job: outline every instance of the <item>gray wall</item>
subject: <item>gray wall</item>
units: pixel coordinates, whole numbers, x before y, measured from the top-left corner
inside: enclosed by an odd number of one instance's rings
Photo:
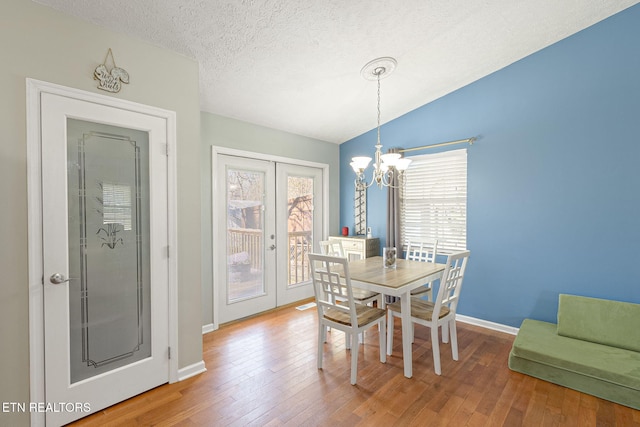
[[[201,297],[200,171],[197,166],[200,161],[200,119],[198,89],[198,66],[196,62],[174,53],[75,19],[26,0],[3,0],[0,4],[0,126],[2,137],[0,145],[0,237],[0,268],[3,278],[0,288],[0,402],[29,402],[29,352],[28,295],[26,99],[25,78],[32,78],[102,94],[107,93],[97,89],[92,76],[94,68],[103,61],[108,48],[112,48],[117,64],[129,72],[132,80],[115,97],[177,111],[178,178],[179,348],[179,366],[184,367],[202,361],[201,318],[199,309]],[[28,414],[0,413],[0,425],[28,425]]]
[[[337,234],[339,221],[339,196],[340,192],[339,173],[339,145],[284,132],[208,113],[201,114],[202,155],[201,163],[202,175],[202,317],[202,324],[207,325],[213,322],[213,306],[212,297],[213,280],[212,257],[212,228],[211,181],[212,173],[211,158],[212,146],[223,147],[289,158],[328,164],[330,177],[329,200],[329,210],[330,214],[328,234]]]

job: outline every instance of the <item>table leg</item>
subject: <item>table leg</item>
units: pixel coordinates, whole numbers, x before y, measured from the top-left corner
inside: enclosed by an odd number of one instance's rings
[[[404,373],[405,377],[410,378],[412,377],[412,345],[411,341],[412,331],[411,316],[410,291],[401,296],[401,308],[402,330],[403,355],[404,369]]]

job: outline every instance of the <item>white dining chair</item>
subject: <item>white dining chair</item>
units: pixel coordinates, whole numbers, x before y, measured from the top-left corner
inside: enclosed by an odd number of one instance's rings
[[[435,302],[426,301],[418,297],[411,297],[411,317],[412,323],[426,326],[431,328],[431,338],[435,373],[441,376],[441,369],[438,333],[438,328],[442,327],[443,342],[447,344],[450,335],[452,355],[453,360],[458,360],[458,353],[456,319],[456,312],[470,251],[463,251],[448,256],[445,269],[442,276]],[[387,317],[388,321],[387,330],[387,353],[391,354],[393,342],[394,317],[401,317],[401,306],[400,301],[387,305],[388,312]]]
[[[383,308],[384,310],[383,298],[381,294],[374,292],[357,288],[353,288],[354,300],[359,304],[371,305],[375,302],[378,308]],[[344,252],[341,241],[336,240],[319,241],[321,252],[324,255],[339,257],[344,258]],[[347,340],[345,343],[348,350],[350,348],[351,342]],[[363,343],[363,336],[360,336],[359,342]]]
[[[431,243],[417,242],[408,241],[406,250],[405,259],[424,262],[435,263],[436,261],[438,241],[436,240]],[[431,282],[411,291],[411,295],[427,296],[428,300],[432,301],[432,292],[433,284]]]
[[[345,257],[343,248],[341,240],[326,240],[319,242],[321,253],[325,255],[341,257]]]
[[[385,310],[357,303],[354,297],[354,290],[352,286],[349,271],[349,264],[346,258],[315,254],[308,254],[312,272],[312,276],[318,316],[318,344],[317,365],[318,369],[322,369],[324,344],[326,340],[326,331],[328,327],[343,331],[351,342],[351,384],[355,386],[357,378],[357,365],[359,348],[357,344],[358,336],[368,328],[378,325],[379,333],[380,361],[386,363],[385,326]]]
[[[384,308],[382,301],[382,296],[378,293],[357,288],[354,288],[354,298],[357,303],[362,304],[369,305],[375,302],[378,308]],[[320,241],[321,253],[324,255],[340,257],[344,257],[344,253],[341,241]]]

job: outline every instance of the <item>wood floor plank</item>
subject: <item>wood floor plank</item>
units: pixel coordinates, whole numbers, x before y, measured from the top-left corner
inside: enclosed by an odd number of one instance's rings
[[[507,362],[514,336],[458,322],[459,361],[452,361],[450,344],[440,342],[442,375],[434,374],[430,333],[428,329],[417,325],[413,347],[413,379],[404,378],[403,369],[400,320],[395,323],[393,355],[384,364],[379,362],[378,333],[374,328],[366,333],[364,343],[358,346],[358,384],[350,385],[350,350],[345,349],[343,332],[331,331],[323,345],[324,367],[317,370],[317,315],[315,310],[301,311],[289,307],[223,326],[218,330],[203,336],[203,359],[208,370],[204,373],[181,382],[161,386],[73,423],[72,426],[296,426],[461,426],[478,427],[559,426],[563,427],[604,426],[640,427],[639,411],[508,370]]]
[[[580,393],[576,391],[571,389],[565,388],[564,391],[561,410],[563,416],[562,420],[564,425],[568,427],[581,427],[578,423],[579,418],[580,404]]]
[[[469,425],[472,421],[476,413],[476,409],[483,393],[479,390],[471,388],[466,395],[462,404],[452,419],[451,425]],[[486,418],[484,416],[480,425],[484,425],[486,422]],[[478,419],[475,423],[481,422]]]

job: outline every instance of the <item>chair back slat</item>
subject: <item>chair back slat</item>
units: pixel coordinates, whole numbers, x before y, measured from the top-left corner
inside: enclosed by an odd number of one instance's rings
[[[436,258],[437,254],[437,249],[438,241],[436,240],[430,244],[422,242],[407,242],[407,246],[405,258],[408,260],[413,260],[418,261],[435,263]]]
[[[321,254],[338,257],[344,257],[344,252],[342,242],[338,240],[328,240],[319,242],[321,251]]]
[[[326,302],[324,298],[320,297],[322,303],[326,303],[330,306],[338,308],[342,306],[336,306],[330,302],[345,300],[348,298],[348,289],[344,285],[340,278],[339,273],[330,271],[326,271],[322,269],[316,270],[318,284],[321,288],[320,295],[326,297]],[[327,267],[331,269],[331,266]]]
[[[433,318],[438,318],[442,307],[447,307],[449,311],[455,314],[464,277],[467,263],[470,255],[470,251],[462,251],[448,256],[445,269],[441,278],[437,297],[434,306]]]

